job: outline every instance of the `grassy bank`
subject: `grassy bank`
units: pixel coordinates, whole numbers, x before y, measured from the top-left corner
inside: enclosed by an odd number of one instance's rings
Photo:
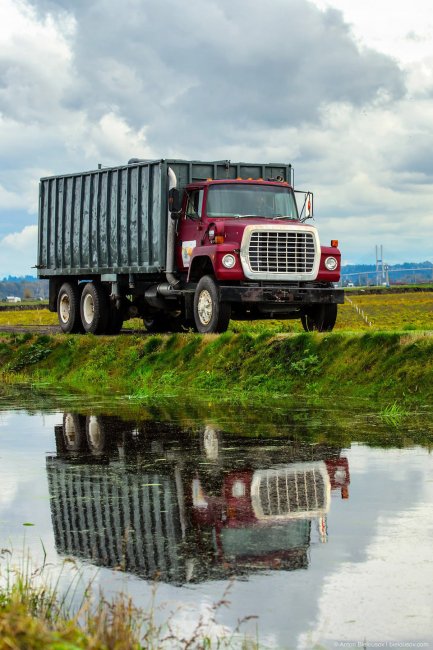
[[[116,392],[136,398],[144,398],[154,395],[171,395],[196,397],[213,395],[225,401],[255,400],[269,396],[304,394],[321,397],[352,397],[375,398],[389,403],[392,398],[409,402],[431,399],[433,391],[433,336],[427,332],[398,332],[278,334],[267,332],[256,334],[228,332],[219,336],[200,336],[196,334],[177,334],[161,336],[96,337],[92,336],[72,336],[0,335],[0,378],[4,383],[26,382],[59,386],[89,394],[109,394]]]
[[[73,605],[74,580],[66,593],[62,594],[58,584],[51,585],[44,568],[32,570],[28,561],[18,568],[11,567],[6,560],[5,568],[0,570],[0,648],[6,650],[131,650],[185,648],[192,650],[202,648],[237,648],[245,650],[254,650],[259,647],[257,641],[242,633],[242,627],[251,617],[240,620],[233,632],[215,636],[215,629],[219,627],[216,618],[220,609],[231,605],[227,598],[230,584],[220,600],[209,607],[209,614],[206,619],[201,615],[190,633],[183,634],[176,624],[174,613],[167,612],[165,621],[161,623],[156,619],[165,605],[156,602],[156,584],[149,607],[145,610],[135,607],[129,597],[121,594],[108,601],[100,591],[95,597],[92,585],[88,585],[78,605]]]

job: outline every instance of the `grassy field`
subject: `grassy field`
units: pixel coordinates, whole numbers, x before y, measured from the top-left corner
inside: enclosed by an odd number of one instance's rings
[[[433,329],[433,292],[423,292],[394,293],[372,294],[360,294],[356,295],[347,293],[346,304],[339,306],[338,319],[335,327],[335,331],[400,330],[428,330]],[[8,311],[0,312],[0,325],[57,325],[57,315],[46,310],[24,311]],[[256,332],[269,331],[274,333],[291,332],[302,332],[300,321],[295,321],[275,321],[231,322],[230,330],[236,333],[241,332]],[[124,328],[139,329],[143,327],[140,319],[133,319],[125,322]],[[364,312],[364,318],[356,311],[356,307]]]

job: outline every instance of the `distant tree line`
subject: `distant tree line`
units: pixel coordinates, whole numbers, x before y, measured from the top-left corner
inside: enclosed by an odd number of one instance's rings
[[[31,300],[48,299],[48,280],[39,280],[33,276],[17,277],[10,276],[0,281],[0,300],[4,300],[9,296],[15,296],[20,298],[23,300]]]
[[[433,281],[433,263],[429,261],[418,263],[407,262],[399,264],[390,265],[390,264],[385,265],[390,284],[409,284],[431,282]],[[342,277],[343,283],[352,282],[356,285],[361,285],[376,284],[376,264],[352,264],[342,266]],[[382,273],[381,267],[378,273]]]

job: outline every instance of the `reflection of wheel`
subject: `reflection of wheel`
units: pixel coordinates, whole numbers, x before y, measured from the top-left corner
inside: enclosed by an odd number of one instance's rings
[[[106,294],[101,286],[94,283],[90,282],[85,285],[81,298],[80,310],[82,323],[85,331],[94,334],[101,334],[105,332],[107,326],[109,311],[108,299]]]
[[[207,459],[214,461],[219,458],[220,440],[220,435],[219,431],[210,426],[206,426],[202,436],[203,448],[204,453]]]
[[[80,289],[78,284],[72,284],[67,282],[62,285],[58,293],[57,306],[58,319],[62,331],[66,333],[75,333],[83,330],[80,316]]]
[[[88,446],[90,451],[95,454],[101,454],[106,450],[107,442],[106,429],[102,418],[97,416],[88,416],[86,419],[86,437]]]
[[[67,451],[79,451],[85,449],[85,438],[81,419],[79,415],[72,413],[65,413],[63,416],[63,434],[65,447]]]
[[[337,316],[337,304],[319,304],[309,307],[301,316],[301,321],[305,331],[331,331],[335,324]]]
[[[208,275],[201,278],[197,286],[194,297],[194,317],[197,329],[201,333],[213,333],[226,331],[230,320],[231,308],[229,304],[220,302],[218,286],[213,278]]]

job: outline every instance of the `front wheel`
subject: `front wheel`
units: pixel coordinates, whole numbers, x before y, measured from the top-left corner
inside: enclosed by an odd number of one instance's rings
[[[321,332],[328,331],[332,331],[336,321],[337,315],[337,304],[319,304],[310,306],[301,316],[301,321],[305,331],[317,331]]]
[[[220,301],[218,286],[212,276],[207,275],[201,278],[197,286],[194,297],[194,319],[198,332],[203,333],[216,333],[226,331],[230,320],[231,310],[231,305]]]

